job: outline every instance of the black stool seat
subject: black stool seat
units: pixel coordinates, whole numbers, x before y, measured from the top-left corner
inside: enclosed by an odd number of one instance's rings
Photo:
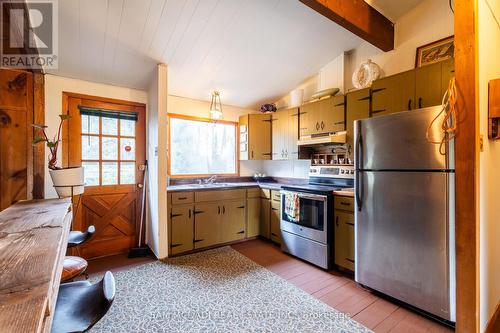
[[[56,333],[81,332],[87,331],[101,319],[107,312],[111,306],[115,296],[115,282],[112,273],[108,271],[100,282],[93,284],[87,281],[83,281],[61,284],[59,290],[51,332]]]
[[[92,225],[88,227],[87,231],[83,232],[79,231],[71,231],[69,234],[67,247],[69,248],[77,246],[87,241],[92,237],[95,232],[95,227]]]

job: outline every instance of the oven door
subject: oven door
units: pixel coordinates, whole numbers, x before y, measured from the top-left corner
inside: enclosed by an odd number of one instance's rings
[[[328,202],[328,197],[324,195],[302,192],[281,191],[281,230],[307,238],[327,245],[328,222],[327,224]],[[297,218],[295,219],[290,218],[286,213],[285,209],[287,193],[297,194],[299,198],[299,212]]]

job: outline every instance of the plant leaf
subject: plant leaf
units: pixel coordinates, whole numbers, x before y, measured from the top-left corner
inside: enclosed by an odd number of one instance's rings
[[[67,120],[68,120],[72,117],[71,116],[66,114],[62,114],[58,116],[60,117],[62,121]]]
[[[47,141],[44,139],[46,138],[41,137],[37,137],[32,140],[32,145],[35,145],[41,142]]]
[[[44,129],[48,127],[49,126],[37,124],[31,124],[32,127],[39,129]]]
[[[56,142],[52,142],[48,141],[47,143],[47,147],[52,148],[54,148],[56,146]]]

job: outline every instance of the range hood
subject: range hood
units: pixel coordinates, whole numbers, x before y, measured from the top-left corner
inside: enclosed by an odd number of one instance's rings
[[[321,135],[302,136],[297,142],[298,146],[322,145],[329,144],[336,144],[334,143],[342,144],[346,143],[346,131],[342,131],[340,132],[323,134]]]

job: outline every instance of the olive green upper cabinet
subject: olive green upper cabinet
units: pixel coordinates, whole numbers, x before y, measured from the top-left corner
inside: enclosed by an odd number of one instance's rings
[[[343,131],[345,130],[345,95],[338,95],[333,97],[326,99],[318,101],[318,120],[320,129],[319,132],[322,133],[327,133]]]
[[[271,159],[271,114],[250,114],[239,117],[240,133],[240,160],[267,160]]]
[[[339,95],[328,98],[305,104],[300,108],[299,124],[300,130],[300,136],[307,136],[317,134],[336,132],[345,130],[345,95]]]
[[[416,108],[423,108],[441,104],[442,96],[441,82],[442,78],[441,68],[442,64],[439,62],[434,64],[428,65],[415,69],[415,94]]]
[[[452,58],[441,62],[441,96],[443,96],[447,89],[451,78],[455,76],[454,61],[453,57]],[[439,101],[439,104],[441,104],[441,101]]]
[[[415,103],[414,97],[415,93],[415,71],[412,70],[383,78],[373,82],[372,87],[372,108],[371,115],[376,116],[385,115],[406,110],[415,109]]]
[[[319,129],[319,125],[317,120],[318,106],[319,105],[315,102],[305,104],[300,107],[299,121],[299,125],[300,129],[299,130],[300,136],[306,136],[317,133]]]
[[[299,138],[299,108],[292,108],[288,110],[288,123],[286,151],[286,155],[287,159],[298,159],[298,154],[299,154],[297,142]]]
[[[287,112],[280,110],[272,114],[272,160],[281,160],[285,159],[286,132],[287,130]]]
[[[347,136],[346,140],[352,147],[354,140],[354,133],[353,122],[356,120],[368,118],[370,115],[370,88],[362,89],[348,93],[346,98],[347,102],[346,115],[346,128]]]
[[[273,160],[281,160],[298,159],[298,149],[297,145],[298,135],[298,108],[293,108],[291,109],[281,110],[274,113],[272,117],[272,146],[273,154],[272,156]]]

